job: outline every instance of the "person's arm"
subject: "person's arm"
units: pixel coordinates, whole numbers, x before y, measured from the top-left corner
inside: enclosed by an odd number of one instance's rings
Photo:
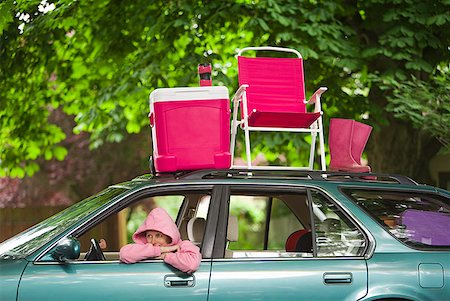
[[[180,248],[178,252],[172,253],[164,253],[163,256],[164,262],[169,264],[183,272],[190,273],[195,272],[198,268],[201,262],[201,258],[200,249],[189,241],[186,240],[181,242],[179,246]]]
[[[151,244],[130,244],[123,246],[120,250],[120,261],[127,263],[135,263],[139,261],[160,256],[161,254],[161,250],[159,246],[154,246]]]

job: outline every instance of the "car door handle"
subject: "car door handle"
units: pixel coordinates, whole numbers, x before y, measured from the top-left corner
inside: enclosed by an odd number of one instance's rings
[[[326,284],[348,284],[352,283],[352,273],[324,273],[323,279]]]
[[[167,287],[190,287],[194,286],[195,282],[194,276],[187,276],[187,277],[172,275],[166,275],[164,278],[164,285]]]

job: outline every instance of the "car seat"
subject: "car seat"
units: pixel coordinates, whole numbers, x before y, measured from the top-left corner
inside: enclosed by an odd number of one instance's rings
[[[204,218],[200,217],[195,217],[190,219],[187,225],[187,230],[188,238],[191,242],[200,247],[202,242],[206,226],[206,221]]]
[[[302,229],[294,232],[288,237],[285,244],[285,248],[287,252],[307,252],[312,253],[312,235],[310,230],[308,229]]]

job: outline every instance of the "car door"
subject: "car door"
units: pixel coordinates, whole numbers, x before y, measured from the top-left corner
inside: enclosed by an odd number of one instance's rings
[[[230,213],[228,218],[219,218],[218,233],[228,233],[222,242],[217,238],[213,257],[209,300],[254,300],[258,299],[271,300],[356,300],[367,294],[367,269],[365,260],[363,255],[368,246],[367,239],[359,228],[326,194],[314,189],[299,189],[262,186],[258,188],[254,184],[251,188],[246,186],[230,187],[229,198],[221,205],[223,210]],[[311,234],[309,247],[299,251],[286,251],[287,244],[286,240],[297,231]],[[330,224],[341,227],[337,229],[326,229]]]
[[[44,260],[45,254],[38,260],[29,264],[23,273],[18,292],[18,300],[106,300],[110,301],[117,300],[207,300],[210,270],[210,260],[207,255],[203,258],[198,270],[192,274],[184,273],[170,266],[159,259],[151,259],[132,264],[121,263],[118,259],[118,252],[124,242],[118,243],[109,238],[108,246],[104,252],[106,259],[101,261],[89,260],[83,260],[84,254],[77,260],[64,263]],[[195,216],[198,212],[202,200],[207,199],[210,207],[215,201],[213,189],[197,189],[183,187],[184,191],[164,191],[160,193],[152,191],[149,195],[141,196],[142,201],[138,204],[131,198],[120,201],[125,204],[129,203],[126,207],[111,215],[98,225],[79,237],[83,249],[83,239],[94,236],[98,239],[104,236],[97,236],[102,230],[114,229],[113,232],[123,232],[110,224],[110,220],[124,219],[124,212],[128,214],[128,227],[133,214],[144,219],[150,208],[156,206],[160,207],[166,205],[168,212],[172,211],[173,218],[179,226],[187,224],[183,220]],[[129,242],[129,237],[139,224],[134,221],[132,232],[127,234]],[[115,238],[103,230],[102,235]],[[170,200],[174,200],[176,204],[165,204]],[[207,221],[208,225],[215,224]],[[203,214],[206,218],[205,209]],[[71,234],[76,235],[76,231]]]

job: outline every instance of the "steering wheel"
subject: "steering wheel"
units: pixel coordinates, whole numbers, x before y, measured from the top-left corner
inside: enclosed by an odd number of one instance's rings
[[[92,238],[91,239],[90,241],[91,243],[89,250],[86,254],[84,260],[89,261],[102,261],[106,260],[102,250],[100,247],[99,243],[96,239]]]

